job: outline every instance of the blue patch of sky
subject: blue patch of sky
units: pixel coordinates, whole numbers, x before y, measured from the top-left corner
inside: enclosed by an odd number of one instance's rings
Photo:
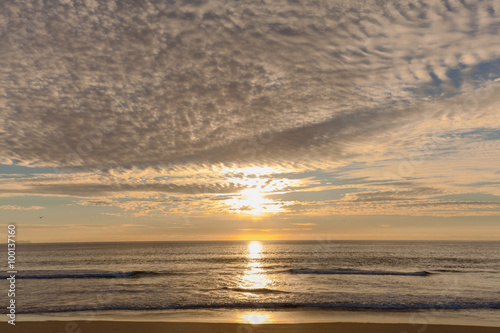
[[[337,168],[335,171],[317,170],[301,172],[280,173],[267,176],[267,178],[280,179],[280,178],[291,179],[300,179],[311,178],[319,181],[321,183],[315,186],[328,185],[336,185],[340,186],[345,185],[353,185],[360,184],[373,183],[380,182],[380,180],[370,180],[366,177],[349,178],[345,178],[345,174],[350,171],[362,169],[365,167],[365,163],[353,163],[347,166]]]
[[[458,68],[451,68],[447,70],[446,75],[452,82],[455,88],[459,89],[461,87],[463,80],[461,74],[461,70]]]
[[[13,165],[0,164],[0,174],[23,174],[27,175],[32,174],[51,174],[58,173],[57,169],[53,168],[28,167],[13,164]]]
[[[441,137],[446,138],[451,138],[449,137],[457,138],[455,137],[464,138],[472,137],[474,138],[483,140],[490,141],[500,140],[500,129],[480,128],[478,128],[471,131],[464,132],[460,133],[454,133],[442,135]]]
[[[454,86],[458,89],[463,85],[464,81],[468,81],[477,89],[485,85],[487,81],[491,81],[500,77],[500,58],[494,60],[482,62],[475,66],[467,66],[461,63],[457,66],[447,70],[446,75],[451,81]],[[427,68],[429,75],[432,79],[432,83],[424,83],[414,88],[403,88],[403,90],[418,94],[423,92],[425,96],[439,96],[446,92],[446,97],[452,97],[461,93],[458,91],[445,91],[442,84],[443,82],[434,72],[429,65]],[[409,57],[406,59],[410,65],[413,58]]]
[[[446,0],[444,1],[443,2],[443,3],[447,9],[448,11],[453,12],[453,10],[448,1]]]
[[[433,72],[432,67],[428,66],[427,69],[429,73],[429,74],[433,81],[433,85],[437,87],[440,87],[442,83],[442,82],[437,75]]]
[[[481,85],[485,80],[492,80],[497,79],[500,75],[500,58],[490,61],[483,62],[474,67],[471,72],[471,77],[475,79],[477,85]]]

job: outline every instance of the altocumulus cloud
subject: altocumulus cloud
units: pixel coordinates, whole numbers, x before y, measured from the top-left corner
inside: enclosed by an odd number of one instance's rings
[[[81,178],[27,180],[25,184],[12,184],[1,193],[89,196],[112,192],[235,193],[248,186],[212,178],[216,189],[205,191],[202,187],[208,181],[200,179],[198,184],[166,183],[153,178],[144,183],[134,183],[144,170],[178,169],[205,170],[214,167],[270,166],[296,172],[324,167],[336,168],[355,162],[378,166],[377,174],[364,174],[369,179],[383,181],[384,162],[417,149],[417,143],[432,143],[424,155],[431,151],[437,159],[457,147],[448,134],[476,130],[473,138],[462,137],[456,140],[473,151],[478,147],[477,133],[498,128],[500,60],[500,1],[237,1],[90,1],[78,2],[53,0],[45,2],[1,2],[0,7],[0,163],[61,168],[83,167],[109,175],[132,170],[138,173],[115,184],[81,182]],[[389,192],[382,186],[379,193],[360,193],[350,197],[361,203],[419,198],[443,192],[412,183],[405,191]],[[425,171],[431,178],[443,173],[430,164]],[[399,170],[399,175],[412,176]]]
[[[483,63],[497,60],[500,49],[498,11],[498,1],[470,2],[350,2],[269,1],[265,2],[173,1],[92,1],[80,3],[53,0],[45,8],[36,3],[2,2],[1,94],[2,98],[1,152],[3,160],[49,166],[81,165],[94,166],[155,165],[161,163],[254,162],[276,162],[317,158],[327,148],[332,159],[341,158],[347,144],[383,133],[415,120],[415,113],[424,113],[418,107],[430,98],[428,90],[449,88],[449,95],[466,88],[471,70]],[[458,76],[453,83],[450,72]]]

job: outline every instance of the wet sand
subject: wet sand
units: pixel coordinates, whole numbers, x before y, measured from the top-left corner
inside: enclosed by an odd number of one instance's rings
[[[258,325],[231,323],[197,323],[165,322],[136,322],[114,321],[43,321],[39,322],[17,322],[15,326],[11,325],[6,322],[0,323],[0,332],[32,333],[134,333],[138,332],[143,333],[204,333],[288,333],[311,332],[362,333],[360,332],[381,333],[471,333],[500,333],[500,327],[469,326],[455,325],[427,325],[364,323],[308,323],[286,324],[262,324]]]

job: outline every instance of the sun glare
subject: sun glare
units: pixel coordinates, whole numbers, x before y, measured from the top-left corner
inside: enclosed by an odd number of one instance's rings
[[[264,197],[265,193],[264,194],[260,188],[250,188],[244,190],[240,192],[239,196],[233,199],[227,200],[226,203],[231,207],[233,211],[239,214],[244,214],[254,216],[260,216],[266,214],[273,214],[282,211],[281,205],[277,202],[270,199]]]
[[[238,185],[244,188],[243,190],[229,199],[222,201],[225,205],[229,206],[229,211],[244,216],[258,217],[285,211],[283,203],[272,199],[268,196],[278,194],[283,190],[292,186],[297,185],[297,180],[291,179],[281,179],[269,176],[278,170],[270,167],[247,167],[245,168],[224,169],[224,171],[235,176],[226,178],[232,184]]]
[[[252,297],[259,297],[259,292],[255,293],[256,290],[267,288],[272,283],[271,279],[267,276],[266,272],[261,263],[263,246],[259,241],[253,241],[248,244],[247,251],[247,256],[248,260],[246,269],[243,274],[239,276],[238,281],[238,286],[243,289],[248,290],[245,294]]]
[[[261,324],[265,322],[269,319],[269,315],[255,314],[247,314],[241,316],[245,323],[256,324]]]
[[[249,243],[248,248],[249,258],[254,259],[259,259],[260,257],[260,253],[262,250],[262,245],[260,242],[256,241],[253,241]]]

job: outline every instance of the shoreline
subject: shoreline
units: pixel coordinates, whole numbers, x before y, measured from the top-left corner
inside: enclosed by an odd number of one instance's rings
[[[221,323],[165,322],[106,321],[52,321],[34,322],[19,322],[14,326],[2,321],[0,329],[5,332],[30,333],[34,332],[43,333],[91,333],[131,333],[135,332],[154,333],[166,332],[173,333],[199,333],[203,332],[210,333],[228,333],[232,332],[239,333],[289,333],[310,332],[323,333],[321,332],[352,333],[370,332],[377,333],[413,333],[495,333],[499,331],[499,327],[450,325],[425,325],[374,323],[323,323],[265,324]]]
[[[500,321],[497,309],[467,310],[437,310],[387,311],[381,310],[361,311],[330,309],[276,309],[272,310],[266,309],[250,309],[246,310],[238,309],[197,309],[195,310],[184,310],[116,311],[112,310],[95,312],[89,311],[57,313],[19,314],[17,320],[21,322],[68,321],[76,321],[153,322],[173,322],[242,324],[246,323],[261,324],[297,324],[320,323],[346,323],[350,322],[361,323],[396,324],[407,323],[421,326],[426,324],[472,326],[481,326],[500,327]]]

